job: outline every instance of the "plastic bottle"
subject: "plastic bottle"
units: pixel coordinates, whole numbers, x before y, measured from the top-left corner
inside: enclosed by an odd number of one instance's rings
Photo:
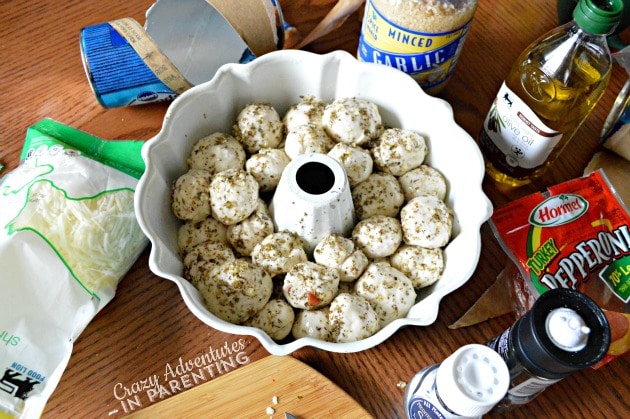
[[[593,300],[578,291],[561,288],[545,292],[536,301],[530,311],[517,320],[512,326],[486,344],[502,356],[508,366],[511,383],[506,395],[493,409],[497,412],[504,412],[529,402],[548,387],[575,372],[593,366],[602,359],[608,350],[610,343],[610,329],[605,314]]]
[[[574,20],[549,32],[534,42],[519,56],[502,85],[489,111],[480,134],[480,146],[486,160],[486,173],[498,182],[514,186],[525,185],[541,175],[552,164],[600,99],[609,82],[612,64],[611,54],[605,36],[612,32],[620,20],[623,8],[623,0],[580,0],[573,14]]]
[[[404,397],[406,414],[408,418],[422,418],[426,417],[445,418],[480,417],[491,409],[505,394],[509,384],[509,375],[507,367],[501,356],[487,346],[476,344],[470,344],[460,348],[441,363],[432,365],[421,370],[408,383]]]
[[[362,25],[357,56],[359,60],[387,65],[398,69],[412,76],[428,94],[437,94],[442,90],[453,71],[462,49],[477,6],[477,0],[367,0]]]

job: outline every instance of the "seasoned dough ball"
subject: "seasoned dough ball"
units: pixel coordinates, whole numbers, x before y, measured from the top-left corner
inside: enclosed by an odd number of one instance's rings
[[[235,136],[248,152],[252,154],[263,148],[276,148],[281,141],[283,136],[283,124],[276,110],[269,104],[263,103],[261,104],[251,104],[247,105],[240,111],[233,129]]]
[[[225,263],[235,260],[236,258],[231,248],[225,243],[206,241],[195,246],[184,256],[184,277],[189,280],[198,288],[202,284],[213,279],[218,269]]]
[[[329,304],[337,294],[339,282],[339,276],[336,270],[308,261],[295,264],[284,277],[283,293],[290,305],[296,308],[310,310],[320,308]]]
[[[337,269],[341,282],[350,282],[356,280],[361,274],[367,266],[369,262],[367,256],[360,250],[356,250],[353,241],[337,234],[330,234],[322,239],[315,248],[313,255],[315,262],[321,265]]]
[[[409,201],[415,197],[423,195],[436,195],[439,199],[444,200],[446,196],[446,183],[445,179],[441,173],[433,167],[426,165],[423,165],[411,170],[398,178],[404,194],[406,201]]]
[[[381,117],[378,108],[374,103],[364,99],[354,98],[338,98],[325,107],[322,119],[322,123],[327,133],[337,142],[341,142],[356,145],[361,145],[372,139],[376,138],[382,133],[383,129]]]
[[[408,277],[412,282],[414,288],[419,289],[434,284],[440,277],[444,267],[444,261],[443,250],[440,248],[427,248],[409,245],[402,245],[390,258],[390,262],[392,266],[400,271]]]
[[[247,172],[254,177],[258,183],[260,192],[268,192],[274,190],[277,186],[281,176],[286,166],[290,163],[290,159],[283,149],[271,148],[265,148],[254,154],[246,161],[245,166]]]
[[[377,314],[368,301],[364,297],[354,294],[341,293],[331,302],[329,310],[329,319],[331,334],[331,340],[338,343],[355,342],[370,337],[379,330],[379,322]]]
[[[185,254],[193,247],[198,244],[208,241],[219,243],[227,243],[226,229],[227,230],[225,225],[211,217],[209,217],[201,221],[197,222],[189,221],[180,226],[178,230],[178,245],[181,254]]]
[[[273,286],[271,278],[267,272],[247,259],[241,258],[223,264],[216,272],[214,279],[205,282],[206,287],[201,287],[200,291],[204,298],[208,310],[221,319],[236,324],[240,324],[251,317],[263,308],[270,298]]]
[[[452,213],[445,203],[437,197],[430,195],[424,195],[411,199],[402,209],[400,218],[402,225],[404,241],[408,244],[413,245],[432,248],[445,246],[450,239],[452,229],[453,217]]]
[[[247,218],[256,208],[258,204],[258,184],[254,178],[243,169],[231,169],[216,174],[212,179],[210,187],[212,216],[216,219],[227,225],[234,224]]]
[[[256,245],[262,241],[265,237],[274,232],[274,225],[267,207],[264,201],[259,198],[258,205],[252,214],[244,220],[232,225],[228,226],[226,236],[229,242],[240,255],[249,256]]]
[[[295,316],[293,308],[283,299],[277,298],[269,300],[265,306],[251,318],[244,322],[244,325],[258,328],[264,331],[273,339],[277,341],[283,339],[291,333]]]
[[[284,150],[291,160],[303,154],[316,153],[326,154],[335,144],[333,140],[329,137],[321,126],[309,125],[301,125],[287,133],[285,140]]]
[[[174,183],[171,191],[172,199],[172,210],[175,216],[181,220],[197,222],[203,220],[211,214],[211,194],[210,190],[211,178],[211,174],[204,170],[192,169],[179,177]]]
[[[405,276],[404,274],[385,262],[379,262],[370,264],[363,275],[358,279],[355,285],[355,292],[368,300],[378,316],[380,329],[395,319],[404,317],[415,302],[416,294],[410,279]]]
[[[307,255],[304,249],[303,243],[299,236],[290,232],[283,231],[273,233],[267,236],[259,243],[254,248],[250,254],[254,263],[262,267],[273,276],[286,273],[297,263],[307,261]]]
[[[218,132],[212,134],[197,141],[194,145],[187,161],[190,168],[206,170],[213,175],[224,170],[242,168],[246,159],[246,154],[241,144],[235,138],[228,134]]]
[[[390,174],[380,172],[376,172],[369,175],[367,179],[357,185],[352,191],[352,196],[355,209],[355,213],[359,219],[363,219],[378,215],[383,215],[391,217],[396,217],[404,202],[404,196],[400,185],[396,177]]]
[[[348,178],[350,186],[353,187],[367,179],[372,172],[373,168],[373,161],[369,152],[363,148],[343,143],[337,143],[328,153],[329,156],[341,163],[344,168]]]
[[[285,114],[283,120],[286,132],[289,132],[302,125],[309,125],[322,126],[322,116],[324,111],[325,105],[322,101],[312,96],[305,96],[301,101],[291,106]]]
[[[292,328],[292,336],[297,339],[304,337],[309,337],[325,341],[330,341],[330,326],[328,318],[329,312],[329,307],[327,306],[320,309],[314,310],[300,310],[295,318]]]
[[[364,252],[367,257],[373,259],[387,257],[393,254],[401,244],[403,235],[400,223],[397,218],[379,215],[364,219],[357,223],[352,232],[352,237],[357,247]]]
[[[332,268],[337,268],[347,257],[351,255],[354,250],[354,243],[349,239],[337,234],[329,234],[322,239],[316,246],[313,253],[314,260],[318,264]]]
[[[375,164],[379,170],[396,176],[400,176],[422,164],[427,154],[427,148],[425,138],[419,133],[409,130],[397,128],[387,128],[380,137],[376,145],[372,150]]]

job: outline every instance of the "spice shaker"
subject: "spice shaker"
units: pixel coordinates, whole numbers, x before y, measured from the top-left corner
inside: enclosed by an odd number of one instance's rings
[[[606,36],[614,30],[621,18],[623,7],[623,0],[580,0],[573,13],[573,21],[550,31],[531,44],[517,59],[500,88],[485,119],[478,142],[486,160],[486,172],[493,180],[512,186],[524,185],[541,176],[557,158],[598,102],[607,87],[611,75],[612,59]]]
[[[493,410],[502,413],[529,402],[548,387],[575,372],[593,366],[605,356],[610,344],[610,328],[604,312],[592,299],[573,289],[560,288],[545,292],[536,301],[530,310],[505,331],[485,344],[501,355],[508,366],[511,383],[506,395]]]
[[[376,63],[396,68],[412,76],[428,94],[437,94],[443,89],[454,70],[477,7],[477,0],[367,0],[361,30],[357,56],[360,61]]]
[[[408,383],[404,397],[405,411],[408,418],[440,417],[447,418],[478,417],[488,412],[505,394],[509,385],[509,373],[506,365],[501,356],[487,346],[476,344],[470,344],[461,347],[440,364],[435,364],[422,369]]]

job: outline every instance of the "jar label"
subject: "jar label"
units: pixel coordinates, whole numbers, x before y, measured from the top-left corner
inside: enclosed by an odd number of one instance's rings
[[[515,385],[509,389],[508,396],[513,404],[524,404],[530,401],[535,396],[551,385],[561,380],[562,379],[547,379],[531,376],[516,385]]]
[[[422,397],[414,396],[411,400],[407,408],[407,416],[412,419],[445,419],[446,415],[432,402]]]
[[[358,50],[358,57],[361,61],[382,64],[398,69],[410,75],[424,87],[435,87],[445,82],[453,71],[472,21],[454,30],[446,32],[424,32],[414,31],[397,25],[383,15],[374,5],[372,0],[368,0],[366,4]]]
[[[561,133],[546,126],[528,105],[506,86],[504,81],[484,122],[484,141],[490,140],[504,158],[504,161],[496,161],[500,168],[507,166],[515,168],[533,169],[543,164],[562,137]]]

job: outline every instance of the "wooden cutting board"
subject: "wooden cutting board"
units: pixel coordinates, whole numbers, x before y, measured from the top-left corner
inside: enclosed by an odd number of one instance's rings
[[[301,419],[328,417],[345,418],[372,418],[370,414],[338,386],[317,371],[291,356],[276,356],[270,355],[213,380],[143,409],[129,416],[131,418],[200,418],[284,418],[285,411]],[[270,414],[266,411],[268,407],[272,407],[275,413]],[[272,403],[275,395],[278,404]]]

